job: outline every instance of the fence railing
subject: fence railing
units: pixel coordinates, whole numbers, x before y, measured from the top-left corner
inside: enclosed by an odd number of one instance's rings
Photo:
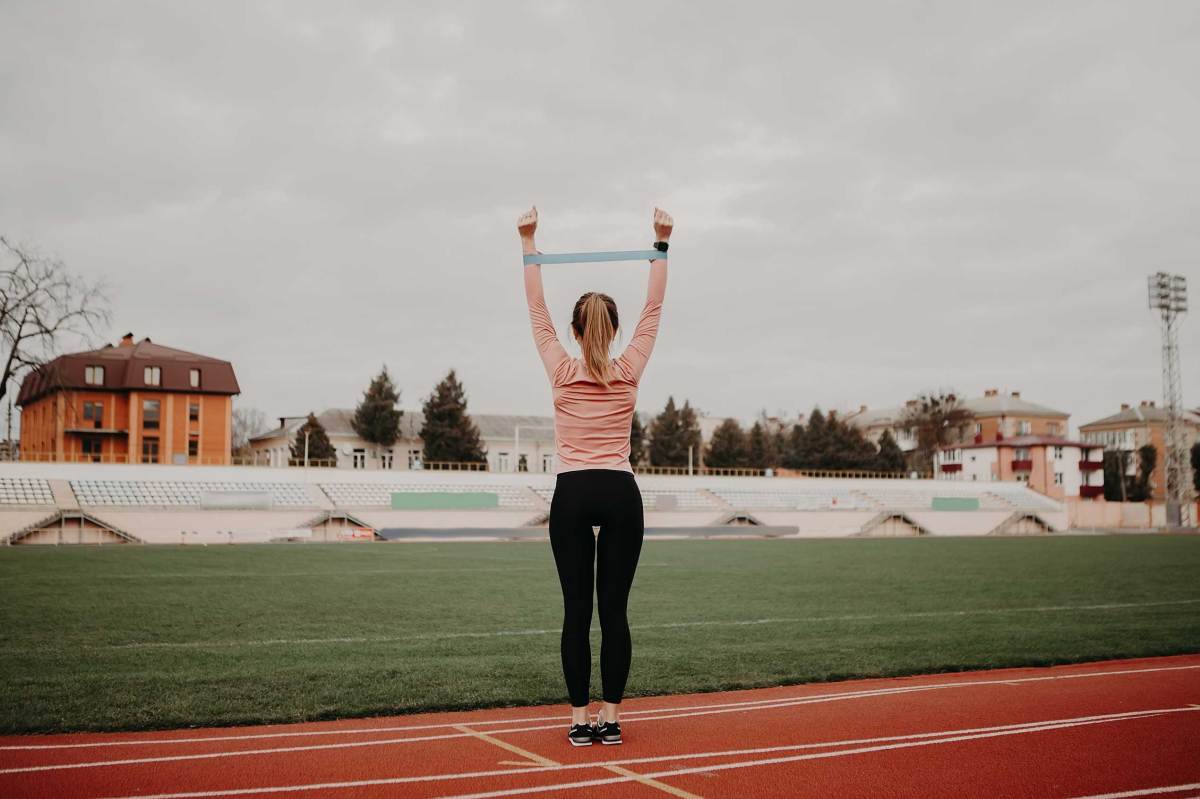
[[[639,475],[763,477],[879,479],[932,478],[932,473],[853,470],[805,469],[730,467],[637,465],[633,470]],[[89,455],[80,453],[32,452],[20,451],[13,460],[24,462],[91,463],[123,464],[144,462],[138,457],[122,454]],[[186,465],[223,465],[269,467],[274,465],[266,451],[245,455],[236,455],[227,460],[214,458],[191,458]],[[485,462],[425,461],[412,471],[490,471],[489,463]],[[306,462],[309,468],[331,469],[340,467],[337,459],[310,459]],[[303,459],[289,458],[287,467],[302,468],[306,465]],[[350,468],[349,462],[345,462],[343,468]],[[163,461],[162,465],[170,465],[170,461]],[[533,474],[529,470],[518,473]]]

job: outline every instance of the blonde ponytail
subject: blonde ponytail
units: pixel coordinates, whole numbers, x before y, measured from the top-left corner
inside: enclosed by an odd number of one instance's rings
[[[580,337],[581,349],[584,363],[592,377],[603,386],[607,387],[614,377],[609,357],[609,348],[614,337],[617,323],[617,314],[615,304],[611,298],[606,295],[592,292],[584,295],[576,305],[574,318],[572,323]]]

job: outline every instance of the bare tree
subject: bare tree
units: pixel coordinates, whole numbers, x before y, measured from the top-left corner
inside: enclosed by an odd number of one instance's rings
[[[266,426],[266,416],[260,409],[246,407],[238,407],[233,410],[231,425],[231,447],[234,455],[246,455],[251,437],[265,430]]]
[[[96,335],[98,326],[109,322],[109,309],[102,282],[90,283],[71,273],[61,260],[40,255],[28,247],[19,246],[0,235],[0,342],[3,346],[3,371],[0,375],[0,401],[6,396],[11,384],[19,381],[28,371],[37,369],[57,355],[61,346],[70,338],[88,340]]]
[[[928,391],[921,394],[908,404],[899,425],[908,432],[915,433],[916,447],[911,455],[914,462],[910,465],[924,472],[932,471],[935,454],[940,447],[961,441],[965,432],[974,419],[974,414],[962,405],[954,392]]]

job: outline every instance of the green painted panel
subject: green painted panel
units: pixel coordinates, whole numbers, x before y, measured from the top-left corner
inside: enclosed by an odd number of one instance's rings
[[[979,499],[975,497],[934,497],[932,500],[932,510],[959,511],[971,511],[978,510],[980,506]]]
[[[433,492],[392,492],[391,497],[391,508],[401,510],[445,510],[495,508],[499,506],[499,498],[495,492]]]

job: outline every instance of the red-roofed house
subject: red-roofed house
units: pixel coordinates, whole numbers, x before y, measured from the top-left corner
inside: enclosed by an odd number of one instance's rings
[[[240,390],[230,362],[154,344],[147,337],[136,343],[128,333],[117,346],[108,345],[98,350],[59,356],[28,375],[23,382],[16,403],[22,407],[20,446],[22,460],[216,464],[230,464],[232,399]]]

